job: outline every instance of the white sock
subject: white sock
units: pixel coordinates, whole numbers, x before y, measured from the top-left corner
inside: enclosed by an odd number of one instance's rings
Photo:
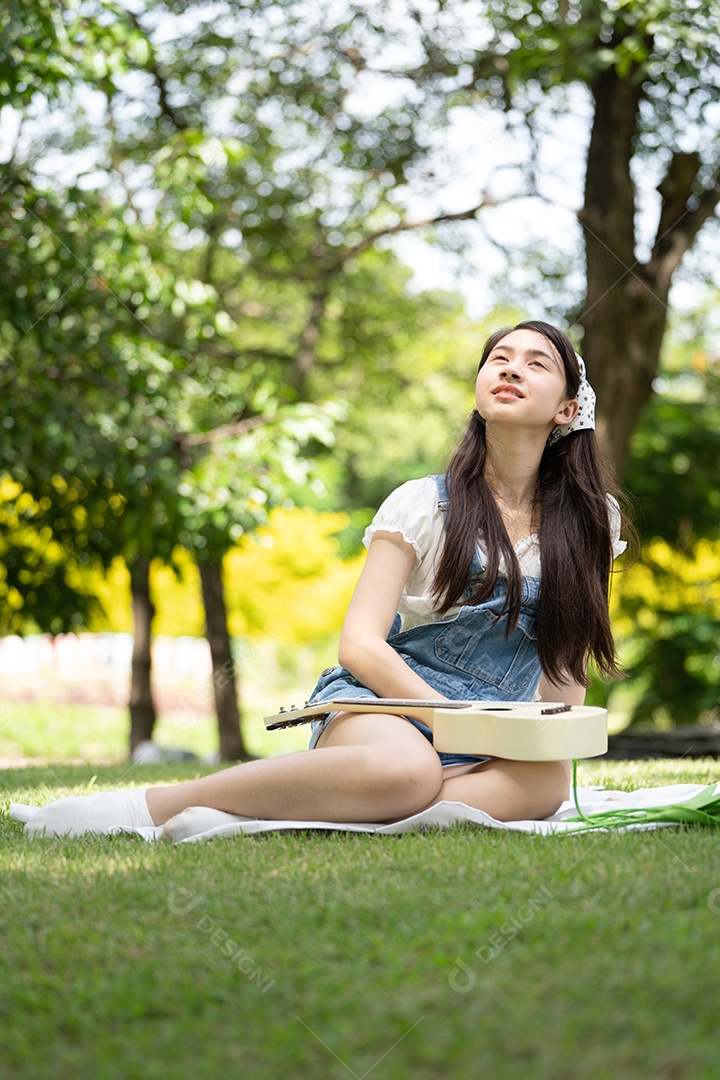
[[[106,834],[114,828],[122,826],[133,828],[145,826],[154,827],[155,823],[149,811],[146,798],[147,788],[122,791],[100,792],[91,795],[65,797],[38,809],[25,826],[25,834],[31,837],[76,836],[88,833]]]
[[[191,836],[199,835],[219,826],[250,820],[250,818],[231,814],[214,808],[202,806],[196,806],[187,808],[169,819],[162,827],[158,838],[176,843]]]

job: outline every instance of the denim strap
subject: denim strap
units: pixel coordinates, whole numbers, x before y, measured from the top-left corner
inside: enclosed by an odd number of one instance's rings
[[[446,474],[441,474],[433,476],[438,490],[438,508],[442,511],[447,511],[450,505],[448,497],[447,482]]]

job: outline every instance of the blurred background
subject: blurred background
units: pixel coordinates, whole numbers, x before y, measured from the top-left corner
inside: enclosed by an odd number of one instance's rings
[[[363,562],[362,532],[382,498],[407,479],[441,471],[472,407],[474,372],[488,332],[524,318],[545,318],[568,327],[598,393],[598,437],[629,491],[641,543],[637,558],[613,578],[612,608],[627,679],[608,686],[595,681],[588,699],[610,707],[613,728],[713,726],[720,701],[720,362],[719,311],[720,12],[717,2],[562,0],[475,3],[470,0],[329,2],[9,0],[0,23],[0,760],[119,760],[148,742],[224,761],[304,747],[308,729],[265,733],[262,716],[305,700],[322,668],[335,662],[339,626]]]

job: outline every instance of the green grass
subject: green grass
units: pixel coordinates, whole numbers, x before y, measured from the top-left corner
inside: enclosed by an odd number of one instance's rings
[[[115,759],[119,761],[127,757],[129,723],[127,708],[101,705],[60,704],[47,700],[20,703],[0,698],[0,756],[23,758],[84,759],[89,762]],[[159,717],[152,738],[159,746],[178,747],[193,751],[199,756],[214,753],[218,748],[217,721],[213,715],[177,711]],[[253,700],[243,721],[243,731],[248,751],[257,757],[306,748],[310,733],[307,726],[268,733],[263,722],[263,714],[277,711],[279,704]],[[292,700],[303,701],[297,690]]]
[[[717,833],[701,828],[543,838],[466,827],[389,837],[304,832],[268,834],[173,847],[128,836],[28,841],[4,812],[8,801],[43,802],[69,792],[84,793],[93,774],[96,787],[173,782],[212,771],[195,765],[146,767],[58,765],[0,771],[0,930],[2,937],[0,992],[1,1074],[14,1080],[226,1079],[282,1080],[491,1078],[527,1080],[674,1080],[718,1077],[717,974],[720,964],[720,865]],[[718,762],[592,763],[580,781],[622,788],[720,779]]]

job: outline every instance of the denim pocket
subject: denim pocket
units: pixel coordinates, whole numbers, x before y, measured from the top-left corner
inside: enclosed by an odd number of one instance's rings
[[[316,703],[330,700],[335,697],[372,697],[376,695],[357,681],[347,670],[340,666],[337,666],[323,670],[308,700],[309,703]]]
[[[437,633],[434,647],[436,657],[445,664],[458,669],[507,694],[516,695],[525,691],[536,682],[539,675],[536,639],[533,630],[533,617],[522,611],[518,625],[509,638],[505,638],[505,617],[498,622],[493,611],[467,607],[461,610],[455,619]]]

